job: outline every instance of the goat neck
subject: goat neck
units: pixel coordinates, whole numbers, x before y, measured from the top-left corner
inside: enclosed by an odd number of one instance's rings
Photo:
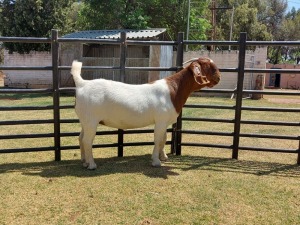
[[[177,113],[179,114],[181,112],[182,108],[187,100],[187,99],[191,93],[202,88],[206,86],[207,85],[202,85],[196,82],[195,79],[193,72],[190,69],[186,68],[182,70],[175,74],[165,78],[169,88],[170,92],[171,100]]]

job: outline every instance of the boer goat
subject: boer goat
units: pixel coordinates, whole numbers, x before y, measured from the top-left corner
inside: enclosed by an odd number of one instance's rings
[[[166,130],[169,125],[175,122],[187,99],[191,93],[204,87],[214,87],[220,80],[220,74],[218,69],[211,59],[203,58],[190,60],[190,65],[180,71],[170,76],[151,83],[139,85],[132,85],[103,79],[87,80],[82,79],[81,74],[82,63],[77,61],[73,61],[71,71],[76,87],[76,104],[75,109],[76,113],[79,118],[82,128],[79,138],[83,166],[89,169],[96,169],[97,166],[94,161],[92,151],[92,145],[98,124],[120,129],[127,129],[144,127],[155,123],[154,132],[154,147],[152,157],[152,166],[161,166],[161,160],[167,160],[167,156],[164,150],[166,139]]]

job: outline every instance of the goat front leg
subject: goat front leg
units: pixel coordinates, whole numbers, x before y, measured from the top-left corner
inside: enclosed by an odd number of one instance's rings
[[[167,139],[166,133],[167,125],[157,124],[155,124],[154,133],[154,147],[152,157],[152,166],[159,167],[161,166],[161,162],[160,159],[164,161],[168,159],[167,155],[165,153],[164,148],[166,141],[166,137]]]
[[[92,150],[92,146],[93,142],[96,132],[97,127],[97,123],[92,123],[90,124],[82,124],[82,131],[79,138],[80,138],[80,144],[83,163],[83,166],[88,168],[86,169],[88,169],[92,170],[97,168],[97,166],[94,161]]]
[[[159,154],[159,159],[162,161],[166,161],[168,160],[168,156],[166,154],[164,149],[167,138],[167,134],[166,129],[168,128],[166,128],[163,136],[163,140],[162,141],[163,145],[160,149]]]

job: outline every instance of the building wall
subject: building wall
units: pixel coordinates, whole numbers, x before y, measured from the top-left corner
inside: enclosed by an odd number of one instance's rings
[[[172,67],[172,60],[171,60],[173,57],[173,46],[169,46],[165,45],[166,46],[160,46],[161,50],[160,61],[160,67]],[[161,79],[170,75],[174,72],[171,71],[160,71],[159,74],[159,78]]]
[[[76,59],[83,62],[83,66],[109,66],[118,67],[120,64],[120,47],[117,45],[96,45],[89,47],[82,44],[74,43],[65,43],[61,45],[60,52],[60,64],[63,66],[70,66],[75,58]],[[149,67],[149,47],[141,46],[129,46],[127,50],[127,54],[126,65],[130,67]],[[121,79],[120,71],[108,69],[104,70],[100,69],[98,70],[82,70],[82,76],[86,79],[95,79],[102,78],[111,80],[120,81]],[[146,83],[148,82],[148,71],[127,71],[125,75],[125,83],[137,84]],[[70,71],[66,70],[61,72],[61,86],[74,86],[74,83],[70,73]]]
[[[60,44],[59,54],[60,58],[60,65],[63,66],[71,66],[73,61],[73,60],[77,60],[81,61],[83,48],[83,45],[79,43],[62,43],[64,44]],[[60,82],[62,87],[65,87],[74,86],[74,82],[69,70],[62,70],[60,72],[60,76],[61,80]]]
[[[6,70],[8,71],[3,71],[4,75],[4,84],[6,87],[23,88],[52,88],[52,71],[38,71],[16,70]],[[52,60],[50,52],[31,52],[28,54],[19,54],[17,53],[9,54],[6,49],[4,52],[4,65],[7,66],[52,66]]]
[[[63,66],[70,66],[73,60],[76,59],[82,61],[84,66],[113,66],[118,67],[120,64],[120,47],[117,45],[113,45],[103,46],[92,48],[93,52],[90,52],[87,47],[83,47],[83,44],[73,43],[65,43],[61,45],[60,54],[60,64]],[[126,66],[131,67],[165,67],[172,66],[172,59],[173,55],[172,46],[161,46],[157,45],[149,46],[129,46],[127,48],[127,53]],[[144,71],[132,70],[130,71],[126,71],[125,76],[125,83],[134,84],[141,84],[151,82],[161,78],[159,77],[168,75],[168,72],[151,71]],[[118,81],[121,80],[120,72],[117,70],[106,69],[108,70],[92,70],[88,71],[86,70],[82,72],[82,76],[86,79],[92,79],[101,78]],[[61,71],[61,86],[75,86],[69,71]]]
[[[5,75],[5,85],[9,87],[22,88],[47,88],[52,87],[52,71],[25,71],[4,71]],[[100,60],[94,58],[82,57],[82,44],[74,43],[66,43],[60,47],[60,65],[65,66],[70,66],[73,60],[76,59],[84,61],[86,65],[99,65],[110,66],[112,60],[114,60],[113,65],[119,65],[119,59],[104,58],[100,64],[93,62]],[[51,65],[51,54],[48,52],[33,52],[24,55],[15,53],[10,54],[5,50],[4,65],[7,66],[47,66]],[[184,62],[192,58],[205,57],[209,57],[214,60],[219,68],[238,68],[238,51],[218,51],[214,52],[204,51],[190,51],[184,53]],[[148,66],[152,67],[161,66],[171,67],[172,62],[165,57],[160,57],[160,53],[164,51],[169,51],[169,49],[152,48],[154,49],[150,49],[150,56],[143,58],[137,58],[127,59],[128,66]],[[266,68],[266,64],[265,64],[267,52],[266,48],[258,48],[254,51],[247,51],[246,60],[246,68]],[[220,89],[234,89],[236,85],[237,73],[223,73],[220,83],[213,88]],[[145,72],[148,73],[142,76],[137,74],[132,77],[128,83],[143,83],[161,78],[168,74],[162,74],[158,72]],[[244,89],[255,89],[256,79],[259,75],[264,77],[264,74],[245,74]],[[74,86],[73,81],[69,70],[61,70],[61,86]],[[94,76],[95,71],[85,71],[86,75],[93,74],[91,79],[95,78]],[[111,77],[112,70],[108,70],[109,76]],[[132,75],[132,70],[128,72]],[[126,78],[131,75],[126,74]],[[137,82],[133,81],[138,78]],[[176,51],[174,54],[176,58]],[[175,65],[174,60],[173,61],[173,65]],[[117,71],[115,72],[117,77]],[[139,71],[133,71],[137,73]]]
[[[293,89],[300,89],[300,74],[287,74],[279,73],[277,76],[274,72],[274,74],[268,74],[270,73],[266,74],[265,85],[266,87],[271,88]],[[274,68],[279,69],[295,69],[299,70],[300,69],[300,65],[286,64],[276,64],[276,65],[267,63],[267,68],[270,69]],[[278,80],[276,82],[276,79],[280,79]]]

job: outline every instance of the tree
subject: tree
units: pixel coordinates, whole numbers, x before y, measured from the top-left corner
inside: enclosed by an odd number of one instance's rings
[[[298,9],[298,11],[294,8],[296,7],[292,7],[291,11],[287,12],[286,16],[285,14],[285,19],[294,19],[300,11],[300,9]]]
[[[230,6],[235,8],[234,15],[234,32],[238,31],[238,33],[242,31],[247,32],[250,37],[250,40],[269,40],[271,36],[271,38],[277,40],[280,36],[278,33],[280,25],[284,18],[285,12],[287,8],[287,0],[218,0],[219,6]],[[220,24],[221,28],[227,36],[228,30],[228,22],[231,15],[230,10],[225,12],[220,10],[219,9],[217,19],[218,17],[218,24]],[[257,37],[252,34],[257,34],[261,36]],[[254,23],[252,27],[248,23]],[[263,33],[262,37],[261,33]]]
[[[79,18],[79,13],[81,9],[83,6],[84,5],[79,2],[81,1],[73,1],[73,2],[68,10],[66,10],[66,19],[65,24],[63,29],[65,30],[59,32],[65,34],[71,33],[77,30],[78,29],[77,22]]]
[[[261,21],[267,26],[268,32],[272,35],[272,39],[275,40],[283,40],[282,38],[282,34],[280,31],[281,25],[284,19],[285,14],[287,7],[287,0],[264,0],[264,6],[261,12],[260,13],[260,21]],[[280,62],[281,60],[281,52],[283,51],[283,47],[281,46],[277,46],[275,47],[268,47],[268,57],[270,62],[276,64]]]
[[[125,29],[129,28],[134,29],[141,29],[147,27],[149,18],[146,14],[144,10],[144,5],[147,4],[147,1],[121,0],[114,0],[110,1],[102,0],[85,0],[81,9],[79,14],[78,23],[78,28],[83,29]]]
[[[188,4],[188,0],[113,0],[109,1],[103,0],[85,0],[79,14],[79,18],[77,24],[79,29],[83,30],[94,29],[139,29],[152,28],[165,27],[172,38],[177,39],[177,33],[181,31],[185,32],[187,28]],[[191,8],[191,28],[198,30],[198,36],[204,39],[206,38],[206,33],[209,28],[209,24],[205,17],[205,10],[207,10],[207,0],[194,0],[193,3],[198,3],[198,8]]]
[[[258,21],[257,16],[258,12],[257,8],[254,8],[250,7],[248,3],[245,3],[236,8],[235,12],[234,23],[234,27],[237,32],[234,32],[233,37],[233,39],[237,40],[238,38],[239,32],[247,32],[247,36],[248,40],[269,40],[271,39],[271,35],[267,32],[267,27],[262,23]]]
[[[294,9],[291,10],[291,11],[287,13],[285,17],[281,23],[279,29],[279,33],[281,34],[280,39],[280,40],[285,41],[299,41],[300,39],[300,10],[298,10],[298,12]],[[269,51],[269,58],[271,63],[276,64],[285,61],[297,62],[300,56],[300,48],[296,46],[280,46],[276,48],[270,48]]]
[[[0,24],[0,29],[3,36],[32,37],[49,37],[50,35],[51,29],[59,29],[63,32],[66,25],[66,17],[72,0],[2,0],[1,3]],[[41,51],[50,50],[50,44],[31,44],[9,43],[4,43],[5,47],[11,52],[27,53],[32,50]]]
[[[281,24],[284,19],[286,10],[287,8],[287,0],[268,0],[267,2],[266,0],[265,16],[261,21],[268,27],[268,31],[272,34],[274,40],[281,40],[281,36],[280,29]]]
[[[228,40],[230,35],[230,22],[232,14],[232,10],[234,10],[233,15],[234,14],[232,28],[233,26],[232,40],[238,40],[240,32],[247,32],[247,40],[258,40],[262,41],[267,40],[271,40],[271,36],[267,29],[267,26],[259,20],[261,11],[264,7],[263,1],[255,0],[220,0],[219,7],[223,6],[234,8],[231,10],[218,10],[217,17],[217,39],[222,40]]]

